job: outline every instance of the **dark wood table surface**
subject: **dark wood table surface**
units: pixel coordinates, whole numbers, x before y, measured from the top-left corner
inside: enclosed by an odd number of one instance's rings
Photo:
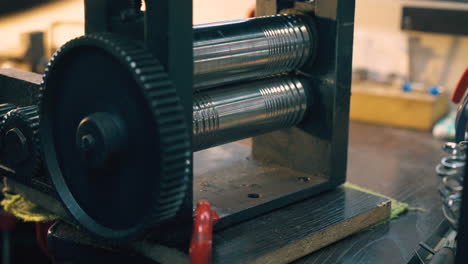
[[[418,210],[410,210],[398,218],[359,233],[333,244],[295,262],[316,264],[342,263],[406,263],[412,258],[415,249],[419,248],[419,242],[424,241],[430,237],[442,221],[441,200],[437,190],[439,180],[434,171],[436,165],[444,154],[441,149],[443,142],[432,137],[431,133],[355,122],[351,122],[350,129],[348,164],[348,181],[354,184],[391,197],[399,201],[408,203],[410,207],[419,208]]]

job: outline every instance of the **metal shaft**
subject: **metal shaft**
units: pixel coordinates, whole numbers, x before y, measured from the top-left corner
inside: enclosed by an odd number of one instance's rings
[[[290,72],[300,68],[314,57],[316,36],[315,31],[308,17],[297,15],[277,15],[279,16],[264,17],[199,25],[194,27],[194,86],[196,90],[211,87],[219,86],[244,80],[251,80],[261,77],[270,76],[276,74]]]
[[[201,91],[194,94],[193,111],[193,142],[195,151],[250,137],[295,125],[302,121],[307,108],[306,82],[302,82],[297,77],[285,76],[217,89]]]

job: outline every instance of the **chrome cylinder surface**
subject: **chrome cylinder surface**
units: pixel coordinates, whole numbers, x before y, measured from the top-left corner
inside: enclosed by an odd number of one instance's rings
[[[254,136],[295,125],[302,121],[307,108],[306,82],[302,82],[296,77],[284,76],[239,85],[229,86],[223,88],[201,91],[194,94],[193,113],[193,142],[195,151]]]
[[[228,84],[244,80],[251,80],[267,76],[294,71],[302,66],[314,57],[316,38],[315,31],[308,17],[297,15],[279,15],[272,16],[199,25],[194,27],[194,86],[196,90]]]

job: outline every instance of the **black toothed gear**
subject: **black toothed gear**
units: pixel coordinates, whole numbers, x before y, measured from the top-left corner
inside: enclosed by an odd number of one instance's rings
[[[28,181],[39,172],[42,164],[38,132],[39,122],[39,118],[37,106],[30,106],[13,109],[3,116],[3,124],[0,130],[0,136],[2,144],[1,159],[1,163],[14,170],[19,178]]]
[[[179,98],[164,68],[140,43],[107,33],[89,35],[72,40],[58,50],[47,67],[41,87],[40,112],[41,117],[40,132],[45,162],[56,190],[68,211],[86,230],[104,239],[125,240],[136,238],[149,228],[172,218],[177,214],[187,193],[191,164],[190,133]]]

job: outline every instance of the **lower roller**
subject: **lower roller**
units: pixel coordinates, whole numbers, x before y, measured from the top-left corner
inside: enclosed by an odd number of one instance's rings
[[[308,101],[306,82],[302,82],[299,78],[291,76],[280,77],[253,82],[217,89],[203,91],[195,94],[193,100],[193,149],[197,151],[230,142],[285,128],[294,126],[301,122],[306,112],[308,105]]]

